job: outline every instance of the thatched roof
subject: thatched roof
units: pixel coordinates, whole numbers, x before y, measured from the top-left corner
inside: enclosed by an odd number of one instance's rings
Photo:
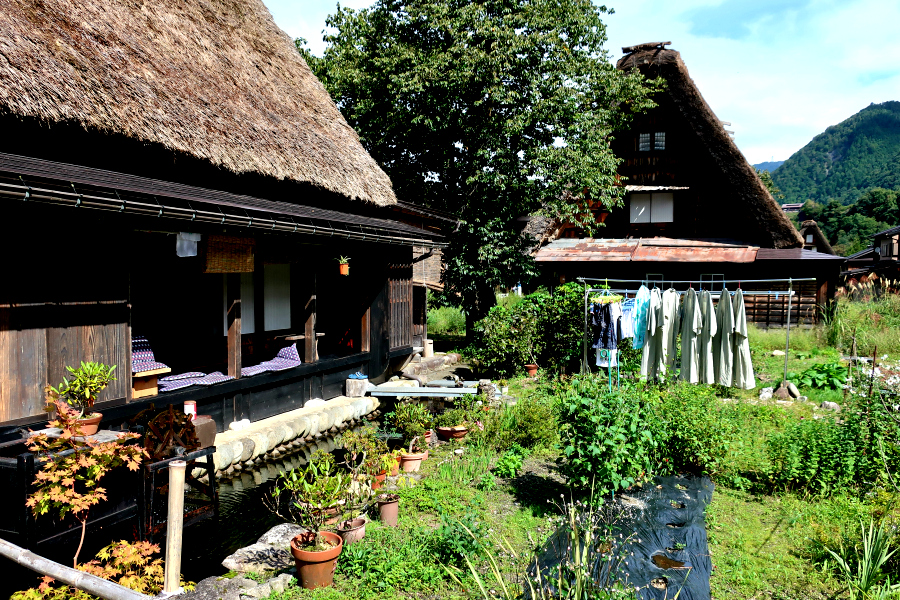
[[[118,134],[198,158],[240,174],[249,173],[311,184],[354,199],[385,205],[396,202],[389,178],[370,157],[325,90],[260,0],[157,0],[153,3],[130,0],[0,0],[0,114],[39,119],[48,124],[75,123],[90,131]]]
[[[805,220],[801,225],[800,234],[804,242],[804,247],[815,246],[815,251],[833,255],[837,255],[815,220]],[[812,236],[812,241],[808,242],[808,236]]]
[[[766,246],[777,248],[802,247],[802,238],[763,184],[754,170],[727,133],[691,78],[685,64],[677,51],[664,48],[669,42],[642,44],[622,49],[626,54],[617,62],[617,67],[622,70],[638,69],[648,77],[663,77],[667,83],[664,93],[668,94],[692,128],[702,141],[730,187],[726,192],[728,197],[736,199],[742,208],[742,213],[755,222]]]

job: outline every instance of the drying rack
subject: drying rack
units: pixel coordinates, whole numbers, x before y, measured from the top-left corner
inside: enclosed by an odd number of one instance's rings
[[[698,283],[697,291],[708,290],[715,300],[721,296],[721,289],[714,293],[711,287],[727,287],[727,284],[737,284],[739,290],[742,283],[788,283],[788,292],[775,290],[761,291],[742,291],[743,296],[771,296],[786,295],[788,299],[784,370],[784,380],[786,380],[790,342],[790,329],[792,302],[794,295],[793,284],[801,282],[815,282],[817,278],[783,278],[750,280],[746,279],[725,279],[706,282],[695,280],[671,280],[659,281],[644,279],[639,280],[631,279],[597,278],[579,277],[575,280],[584,284],[584,322],[582,374],[590,372],[589,355],[588,351],[590,330],[589,323],[589,303],[592,293],[619,294],[626,298],[631,294],[636,294],[641,284],[651,289],[660,287],[656,283],[672,286],[676,284],[686,284],[691,287]],[[609,285],[610,281],[616,284],[639,284],[632,289],[628,286],[613,288]],[[616,359],[616,379],[618,388],[620,356]],[[603,282],[603,287],[591,287],[590,282]],[[610,369],[608,373],[611,391],[612,382]],[[682,295],[688,290],[674,290]],[[704,288],[704,283],[710,287]]]

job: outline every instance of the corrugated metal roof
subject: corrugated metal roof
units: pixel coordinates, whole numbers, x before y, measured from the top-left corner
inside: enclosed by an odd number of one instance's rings
[[[753,262],[756,258],[759,247],[698,240],[684,240],[658,237],[654,238],[619,239],[566,238],[555,240],[538,251],[535,258],[539,262],[595,261],[646,262],[715,262],[746,263]]]
[[[798,248],[782,249],[760,248],[757,255],[757,260],[828,260],[847,261],[846,257],[837,256],[810,250]]]

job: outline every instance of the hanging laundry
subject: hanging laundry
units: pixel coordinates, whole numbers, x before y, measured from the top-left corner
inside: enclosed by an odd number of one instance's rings
[[[619,320],[622,314],[621,304],[616,302],[601,304],[593,303],[590,308],[591,314],[591,322],[593,330],[593,339],[592,348],[613,350],[617,348],[619,338],[618,333]]]
[[[627,299],[622,304],[622,316],[619,322],[619,338],[635,338],[634,324],[635,308],[636,304],[634,299]]]
[[[660,374],[665,375],[667,369],[670,370],[674,369],[677,352],[677,339],[680,328],[679,293],[672,288],[668,288],[662,295],[663,333],[663,342],[664,346],[663,357],[663,361],[664,365]]]
[[[756,387],[754,374],[751,360],[745,309],[742,291],[738,289],[734,297],[734,340],[733,387],[741,389],[752,389]]]
[[[721,385],[730,387],[733,379],[733,350],[734,316],[730,292],[726,288],[722,290],[716,311],[717,331],[713,339],[713,353],[715,382]]]
[[[702,318],[697,295],[694,289],[690,288],[684,295],[681,334],[681,364],[680,379],[692,383],[700,382],[699,373],[699,339],[702,329]]]
[[[702,324],[698,344],[699,370],[698,377],[701,384],[715,384],[715,377],[713,353],[713,338],[717,332],[717,323],[713,299],[709,291],[704,290],[699,293],[699,306]]]
[[[635,297],[635,305],[633,322],[634,337],[632,343],[633,349],[642,349],[644,344],[647,331],[648,309],[651,295],[650,291],[645,285],[641,285]]]
[[[663,355],[663,335],[662,296],[659,289],[653,289],[649,296],[646,315],[645,337],[642,350],[641,369],[640,374],[643,379],[654,379],[658,377],[660,364],[662,365],[664,374],[665,365]]]

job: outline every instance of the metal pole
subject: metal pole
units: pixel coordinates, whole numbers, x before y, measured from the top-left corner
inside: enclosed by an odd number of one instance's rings
[[[87,573],[54,562],[4,540],[0,539],[0,554],[19,564],[40,574],[49,576],[63,583],[84,591],[105,600],[150,600],[150,596],[145,595],[115,583]]]
[[[583,343],[583,357],[581,370],[581,374],[583,375],[587,374],[590,370],[588,366],[588,333],[589,329],[588,318],[588,297],[589,293],[587,283],[584,283],[584,320]]]
[[[788,302],[787,320],[786,341],[786,345],[784,367],[784,376],[783,381],[787,382],[787,374],[790,340],[791,308],[792,310],[792,280],[789,279]]]
[[[163,593],[168,594],[181,593],[180,577],[184,506],[184,488],[186,465],[186,461],[180,460],[169,463],[169,483],[166,546],[164,580],[164,586]]]

